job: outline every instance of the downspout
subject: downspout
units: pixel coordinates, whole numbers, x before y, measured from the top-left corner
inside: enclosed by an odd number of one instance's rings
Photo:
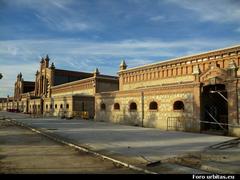
[[[144,127],[144,93],[145,92],[141,91],[141,95],[142,109],[142,127]]]
[[[237,100],[237,120],[238,124],[240,124],[239,115],[239,100],[238,96],[239,98],[239,93],[238,89],[239,79],[237,79],[236,90],[237,98],[236,96]]]

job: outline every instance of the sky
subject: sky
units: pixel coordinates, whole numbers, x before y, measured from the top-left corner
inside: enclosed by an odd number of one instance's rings
[[[78,71],[91,72],[97,67],[102,74],[114,75],[118,72],[120,62],[124,59],[129,67],[134,67],[173,58],[240,44],[240,0],[203,0],[199,1],[195,0],[0,0],[0,72],[4,76],[0,83],[0,97],[4,97],[13,95],[14,82],[18,73],[22,72],[24,80],[29,81],[34,81],[35,77],[35,73],[39,66],[40,59],[48,54],[51,62],[55,63],[56,68]]]

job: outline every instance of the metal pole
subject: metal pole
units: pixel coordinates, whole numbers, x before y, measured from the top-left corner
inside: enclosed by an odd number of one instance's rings
[[[223,96],[223,99],[227,102],[228,102],[227,98],[224,96],[219,92],[217,92],[222,98]]]
[[[218,93],[227,103],[228,101],[228,99],[218,91],[209,91],[212,93]]]
[[[206,109],[206,111],[211,118],[223,129],[226,130],[222,125],[221,127],[221,124],[209,113]]]
[[[142,108],[142,127],[144,127],[144,94],[142,90],[141,94]]]

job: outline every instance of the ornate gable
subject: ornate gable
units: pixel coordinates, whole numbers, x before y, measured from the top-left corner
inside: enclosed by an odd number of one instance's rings
[[[227,75],[227,71],[218,67],[216,63],[214,61],[212,64],[211,62],[209,69],[201,74],[200,77],[200,82],[204,83],[205,84],[220,84],[224,83],[225,79],[226,81]]]

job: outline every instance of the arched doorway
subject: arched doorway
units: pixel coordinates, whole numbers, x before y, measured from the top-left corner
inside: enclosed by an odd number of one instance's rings
[[[215,84],[213,85],[209,85],[203,86],[201,100],[201,120],[203,121],[201,124],[201,131],[204,132],[218,134],[227,134],[228,132],[228,126],[225,124],[228,124],[228,104],[227,93],[226,88],[224,84]]]

